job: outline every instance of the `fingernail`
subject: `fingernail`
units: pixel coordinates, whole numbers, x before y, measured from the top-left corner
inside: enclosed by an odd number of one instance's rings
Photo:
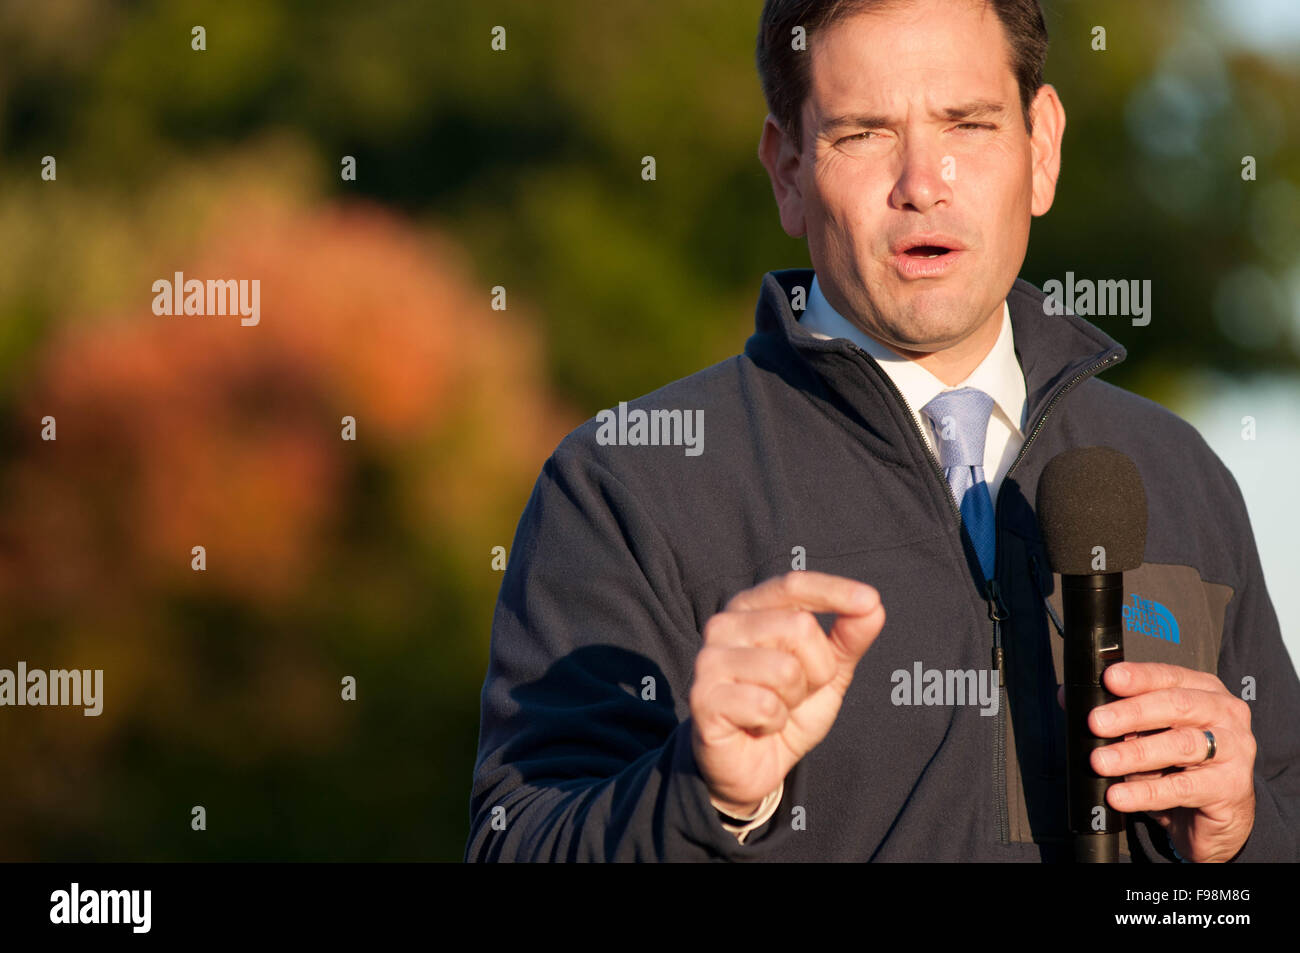
[[[1130,680],[1130,672],[1125,666],[1116,666],[1112,669],[1113,673],[1112,678],[1116,683],[1125,684]]]
[[[1104,750],[1100,750],[1096,756],[1099,765],[1102,770],[1109,770],[1112,766],[1114,757],[1111,752]]]
[[[1099,708],[1094,711],[1094,718],[1097,725],[1101,728],[1105,728],[1114,723],[1114,716],[1112,712],[1104,708]]]

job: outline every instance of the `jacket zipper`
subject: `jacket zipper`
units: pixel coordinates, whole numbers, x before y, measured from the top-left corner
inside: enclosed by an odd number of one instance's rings
[[[1006,474],[1008,478],[1016,469],[1024,457],[1028,449],[1042,429],[1052,409],[1061,398],[1080,381],[1092,376],[1110,364],[1118,361],[1119,355],[1113,354],[1103,360],[1081,371],[1055,393],[1042,413],[1030,434],[1026,439],[1019,452]],[[1002,491],[1006,484],[1005,476],[1003,482],[999,488],[999,503]]]
[[[1006,754],[1005,750],[1006,682],[1003,647],[1001,637],[1001,625],[1010,615],[1002,601],[997,578],[987,581],[987,596],[989,607],[989,617],[992,622],[993,634],[992,664],[999,677],[999,704],[996,719],[994,750],[994,796],[1000,844],[1009,844],[1009,814],[1006,802]]]
[[[1103,360],[1079,372],[1053,395],[1002,480],[995,505],[995,577],[987,581],[985,596],[993,631],[992,662],[999,674],[999,701],[994,748],[994,803],[1000,844],[1009,845],[1009,816],[1006,793],[1006,758],[1005,743],[1006,693],[1005,662],[1002,641],[1002,623],[1011,617],[1002,600],[997,580],[997,558],[1003,551],[1001,544],[1001,496],[1009,477],[1016,469],[1043,427],[1053,408],[1065,394],[1081,381],[1093,375],[1118,359],[1118,355],[1113,354]],[[944,488],[944,495],[960,529],[964,529],[964,522],[940,463],[917,424],[913,410],[888,373],[882,370],[880,374],[895,397],[906,410],[911,428],[925,450],[934,474]],[[853,342],[849,342],[854,351],[869,359],[867,352]]]

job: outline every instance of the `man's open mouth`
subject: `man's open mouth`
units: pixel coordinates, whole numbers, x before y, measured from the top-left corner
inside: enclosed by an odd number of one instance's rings
[[[952,249],[943,246],[927,245],[919,245],[908,249],[903,253],[909,257],[918,258],[933,258],[948,254]]]

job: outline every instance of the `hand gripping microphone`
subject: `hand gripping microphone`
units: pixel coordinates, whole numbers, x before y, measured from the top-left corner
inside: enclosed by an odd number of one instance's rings
[[[1037,513],[1052,570],[1060,574],[1064,615],[1064,667],[1067,738],[1067,816],[1075,862],[1116,863],[1124,816],[1106,803],[1106,790],[1117,780],[1097,775],[1090,766],[1090,752],[1115,740],[1095,737],[1086,725],[1092,708],[1116,700],[1103,686],[1104,669],[1124,659],[1122,630],[1123,572],[1135,570],[1143,563],[1147,523],[1147,502],[1143,483],[1133,460],[1112,448],[1092,446],[1066,450],[1048,461],[1037,486]]]

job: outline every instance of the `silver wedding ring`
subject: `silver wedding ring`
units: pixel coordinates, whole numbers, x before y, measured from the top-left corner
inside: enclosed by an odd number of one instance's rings
[[[1207,741],[1207,754],[1203,760],[1207,761],[1214,758],[1217,748],[1216,740],[1214,734],[1209,730],[1203,730]]]

